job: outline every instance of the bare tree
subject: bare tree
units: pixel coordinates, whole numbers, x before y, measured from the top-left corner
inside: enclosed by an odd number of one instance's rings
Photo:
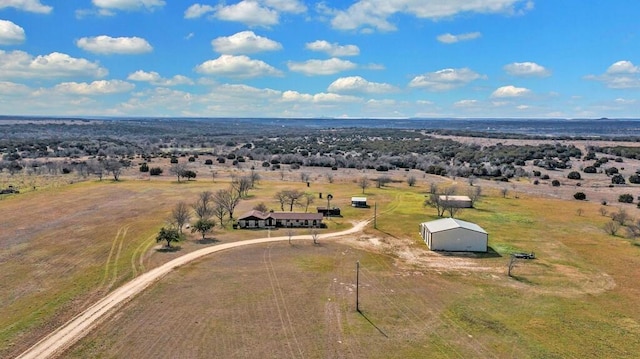
[[[176,204],[171,213],[169,220],[178,230],[179,233],[182,234],[182,230],[184,225],[189,222],[191,215],[189,207],[185,202],[181,201]]]
[[[471,201],[471,207],[474,207],[476,202],[480,199],[482,192],[482,188],[478,186],[474,186],[476,187],[470,188],[468,189],[467,194]]]
[[[407,178],[407,184],[411,187],[415,186],[415,185],[417,181],[415,176],[411,175]]]
[[[252,167],[251,170],[251,172],[249,176],[250,184],[250,188],[255,188],[255,187],[260,180],[261,178],[260,174],[256,172],[254,167]]]
[[[300,174],[300,178],[302,182],[308,182],[310,181],[310,177],[309,173],[305,172],[301,172]]]
[[[217,218],[219,222],[221,227],[224,227],[224,218],[227,214],[227,210],[222,204],[218,203],[214,200],[214,204],[212,209],[213,213],[213,215]]]
[[[606,216],[608,215],[608,211],[606,207],[602,206],[601,208],[600,206],[599,212],[602,216]]]
[[[615,236],[619,230],[620,228],[620,224],[617,222],[612,220],[606,223],[605,224],[603,228],[605,232],[613,236]]]
[[[312,228],[310,232],[313,242],[316,246],[318,244],[319,234],[320,234],[318,229],[316,228]]]
[[[206,220],[210,218],[213,214],[213,193],[209,191],[205,191],[200,193],[197,201],[192,206],[196,215],[199,220]]]
[[[328,183],[333,183],[334,181],[334,177],[333,173],[328,172],[328,173],[325,174],[325,176],[327,179]]]
[[[368,188],[370,186],[370,182],[368,178],[365,175],[358,180],[358,184],[361,189],[362,189],[362,193],[364,194],[367,187]]]
[[[516,256],[512,254],[510,257],[508,264],[508,276],[511,277],[512,275],[512,271],[515,267],[517,263],[517,258]]]
[[[268,212],[268,209],[264,202],[260,202],[260,203],[253,207],[253,211],[254,210],[265,213]]]
[[[186,164],[182,163],[174,163],[169,169],[169,173],[177,177],[177,181],[180,182],[180,179],[185,176],[186,168]]]
[[[474,186],[474,184],[477,178],[473,175],[470,175],[467,179],[467,181],[469,185],[470,186]]]
[[[438,185],[436,183],[432,182],[429,185],[429,194],[437,194],[439,190],[438,189]]]
[[[441,200],[439,195],[437,194],[431,194],[426,198],[424,202],[424,206],[430,206],[436,208],[438,217],[443,217],[446,209],[445,209],[443,201]]]
[[[613,213],[611,216],[612,220],[616,222],[621,226],[625,226],[626,222],[629,220],[629,216],[627,212],[622,208],[620,208],[617,213]]]
[[[584,212],[585,211],[581,208],[579,208],[576,210],[576,214],[579,216],[582,216]]]
[[[292,211],[294,206],[299,205],[305,194],[306,193],[298,190],[284,190],[277,192],[274,196],[280,203],[283,212],[285,204],[289,206],[289,210]]]
[[[627,234],[628,237],[632,239],[636,239],[640,237],[640,220],[638,220],[634,223],[629,224],[626,228]]]
[[[508,188],[504,187],[500,189],[500,192],[503,198],[507,198],[506,197],[508,193]]]
[[[107,172],[111,173],[114,179],[114,181],[119,181],[119,178],[122,171],[122,165],[118,160],[114,159],[108,159],[103,162],[104,168]]]
[[[236,176],[232,177],[232,188],[237,192],[238,196],[242,198],[247,197],[249,189],[252,188],[252,181],[250,177],[246,176],[241,176],[239,177]]]
[[[219,205],[225,208],[228,214],[230,219],[233,220],[233,213],[241,198],[238,194],[239,193],[232,188],[227,189],[222,189],[217,191],[214,195],[214,202]]]
[[[278,191],[274,196],[274,198],[278,201],[280,205],[281,211],[284,211],[284,206],[287,202],[287,198],[286,193],[285,191]]]
[[[102,181],[104,174],[104,168],[101,162],[100,162],[95,159],[92,159],[87,163],[88,167],[88,171],[93,174],[97,176],[100,181]]]
[[[305,209],[305,213],[307,212],[310,205],[313,204],[315,198],[313,194],[311,193],[305,192],[302,199],[302,204],[304,205]]]
[[[295,233],[293,229],[289,228],[288,230],[287,228],[286,234],[288,237],[288,241],[290,245],[292,244],[291,241],[294,234]]]
[[[390,182],[391,182],[391,179],[387,176],[381,176],[375,179],[375,180],[377,188],[381,188],[383,187]]]

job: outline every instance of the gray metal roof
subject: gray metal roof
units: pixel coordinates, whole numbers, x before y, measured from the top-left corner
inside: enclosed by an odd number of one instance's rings
[[[488,234],[485,230],[478,225],[470,222],[463,221],[458,219],[450,218],[441,219],[423,223],[423,224],[431,233],[440,232],[453,229],[460,228],[467,229],[473,231]]]

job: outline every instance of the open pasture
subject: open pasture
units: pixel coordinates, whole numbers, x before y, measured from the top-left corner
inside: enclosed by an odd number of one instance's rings
[[[640,250],[634,242],[605,234],[600,228],[607,219],[599,213],[599,204],[523,196],[503,198],[490,190],[476,208],[462,211],[458,217],[480,223],[490,234],[490,253],[450,255],[427,251],[417,234],[417,223],[431,218],[431,210],[422,208],[425,187],[408,188],[404,183],[380,189],[367,189],[367,195],[378,203],[377,229],[369,227],[363,234],[314,246],[308,242],[285,243],[245,248],[217,254],[177,270],[131,303],[68,353],[69,358],[103,355],[107,357],[267,357],[425,358],[514,358],[599,358],[604,357],[633,358],[640,349],[640,311],[635,303],[640,292],[636,284],[640,276]],[[505,275],[509,255],[515,251],[535,251],[538,260],[518,262],[512,279]],[[355,312],[355,261],[361,261],[360,293],[362,314]]]

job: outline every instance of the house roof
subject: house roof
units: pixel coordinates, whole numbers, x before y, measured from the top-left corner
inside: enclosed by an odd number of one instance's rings
[[[439,199],[443,200],[452,201],[471,201],[471,200],[468,196],[456,195],[441,195],[440,194]]]
[[[440,232],[457,228],[461,228],[473,231],[488,234],[485,230],[478,225],[470,222],[463,221],[458,219],[450,218],[441,219],[423,223],[431,233]]]
[[[269,215],[276,220],[323,220],[323,213],[311,213],[289,212],[274,212]]]
[[[320,213],[311,213],[289,212],[272,212],[266,213],[255,210],[253,210],[244,214],[237,219],[240,220],[245,220],[253,218],[264,220],[271,218],[278,220],[322,220],[324,216]]]
[[[351,200],[353,202],[366,202],[367,200],[367,198],[365,197],[352,197]]]

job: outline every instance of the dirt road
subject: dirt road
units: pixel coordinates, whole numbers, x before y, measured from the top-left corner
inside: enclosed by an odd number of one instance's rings
[[[112,292],[41,340],[16,358],[18,359],[45,358],[50,358],[60,354],[91,331],[100,321],[155,282],[174,269],[207,255],[221,251],[242,246],[290,240],[288,236],[280,236],[280,237],[262,238],[222,244],[205,248],[179,257],[137,277]],[[360,232],[371,221],[362,221],[345,231],[321,234],[317,239],[325,239],[343,236]],[[310,235],[293,236],[293,240],[300,240],[313,239]]]

